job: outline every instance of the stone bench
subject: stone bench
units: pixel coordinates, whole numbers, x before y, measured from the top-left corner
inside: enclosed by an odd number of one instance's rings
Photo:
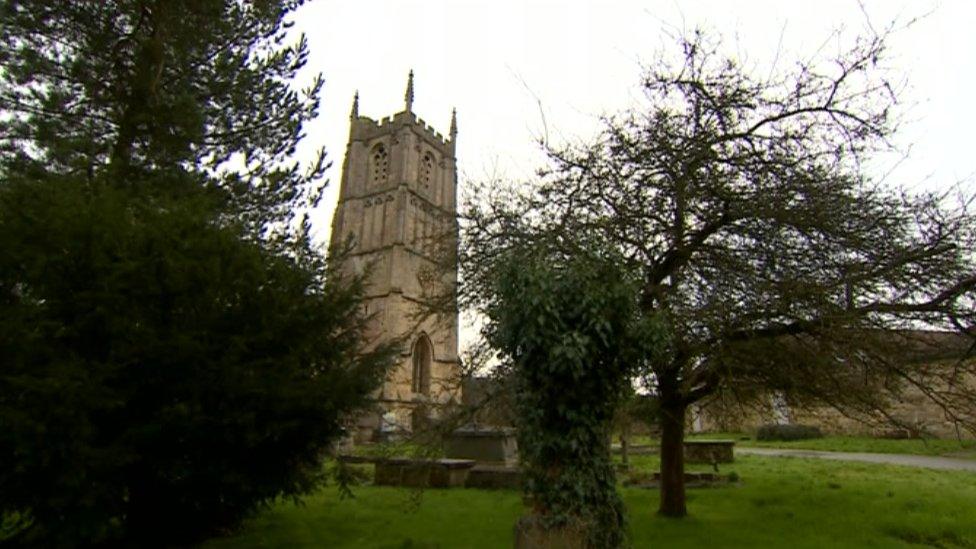
[[[730,463],[734,461],[733,448],[736,441],[730,440],[693,440],[689,441],[684,441],[684,458],[686,463],[699,464]]]
[[[377,457],[342,455],[337,458],[344,463],[361,464],[374,464],[374,484],[384,486],[401,486],[425,488],[431,487],[435,488],[464,487],[470,471],[475,464],[475,460],[457,459],[431,459],[400,457]]]

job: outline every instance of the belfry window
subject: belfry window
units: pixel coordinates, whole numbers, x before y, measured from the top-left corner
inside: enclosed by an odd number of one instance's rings
[[[434,173],[434,157],[429,153],[424,155],[421,165],[421,175],[420,179],[422,184],[425,189],[429,189],[433,181]]]
[[[388,181],[388,154],[384,145],[378,144],[372,150],[370,158],[370,182],[372,186],[382,185]]]

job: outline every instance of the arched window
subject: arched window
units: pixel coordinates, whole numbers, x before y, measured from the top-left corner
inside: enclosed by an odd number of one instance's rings
[[[381,185],[387,182],[388,176],[388,155],[386,149],[383,144],[377,144],[372,150],[370,157],[370,166],[369,177],[371,186]]]
[[[431,365],[433,357],[433,352],[431,342],[426,334],[422,334],[414,344],[412,356],[412,391],[417,394],[429,395],[431,382]]]
[[[429,190],[433,182],[434,174],[434,157],[429,153],[424,155],[421,164],[420,180],[424,189]]]

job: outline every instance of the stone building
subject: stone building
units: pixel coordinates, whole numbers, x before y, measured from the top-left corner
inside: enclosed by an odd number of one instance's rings
[[[413,113],[413,72],[408,79],[404,111],[378,121],[359,114],[359,96],[355,97],[350,118],[350,130],[331,235],[331,247],[351,246],[345,268],[368,273],[366,312],[372,316],[371,335],[374,340],[399,338],[403,348],[397,365],[389,375],[377,397],[380,409],[377,415],[360,422],[358,437],[361,441],[370,432],[389,430],[409,430],[444,404],[459,401],[458,318],[455,297],[457,269],[454,253],[457,240],[456,201],[456,117],[453,113],[449,136],[445,138]]]
[[[973,355],[973,340],[965,335],[949,332],[913,330],[885,332],[885,338],[890,340],[892,348],[900,350],[899,357],[904,368],[913,370],[913,379],[924,382],[924,388],[908,383],[883,411],[844,414],[831,406],[794,404],[781,393],[762,393],[747,405],[718,394],[693,406],[689,414],[689,432],[755,432],[760,426],[768,424],[797,424],[818,426],[825,434],[908,438],[925,437],[974,439],[974,433],[964,428],[962,424],[976,424],[976,409],[971,400],[976,393],[976,359]],[[958,406],[955,417],[950,417],[942,407],[930,398],[931,393],[949,399],[948,395],[958,395],[963,404]]]

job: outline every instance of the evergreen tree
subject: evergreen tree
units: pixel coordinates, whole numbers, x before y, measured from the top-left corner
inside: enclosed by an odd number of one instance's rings
[[[305,37],[290,37],[289,20],[304,1],[161,0],[121,0],[64,2],[56,0],[0,1],[0,104],[4,110],[0,147],[0,166],[21,171],[33,169],[46,174],[69,175],[92,183],[101,177],[117,186],[144,184],[144,176],[175,170],[224,191],[225,212],[244,222],[250,233],[269,237],[289,230],[296,207],[311,205],[319,198],[326,155],[321,150],[312,165],[303,166],[291,160],[302,137],[304,124],[316,116],[322,78],[316,75],[303,90],[295,90],[294,79],[306,63],[308,52]]]
[[[289,160],[317,106],[320,77],[304,92],[293,91],[292,80],[308,56],[303,38],[288,43],[287,21],[300,2],[137,0],[136,1],[0,2],[0,171],[0,357],[0,511],[7,543],[70,548],[117,542],[146,546],[188,541],[236,522],[276,497],[301,495],[321,481],[321,460],[348,414],[363,406],[382,379],[392,356],[388,346],[366,348],[361,279],[342,279],[309,241],[307,223],[294,223],[293,212],[317,198],[325,156],[304,168]]]

